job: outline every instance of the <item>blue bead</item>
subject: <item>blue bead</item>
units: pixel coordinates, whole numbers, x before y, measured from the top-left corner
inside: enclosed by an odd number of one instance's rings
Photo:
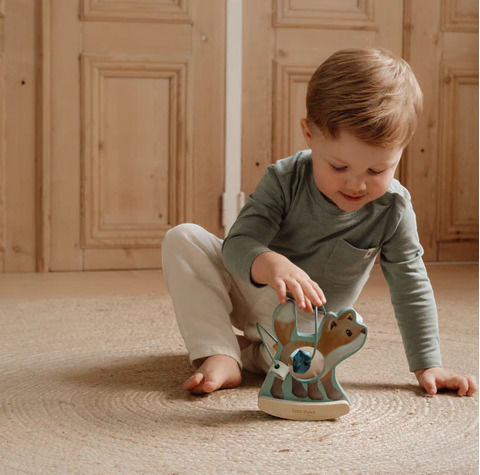
[[[310,354],[303,350],[297,349],[290,356],[292,360],[293,366],[293,371],[299,374],[303,374],[310,369],[312,358]]]

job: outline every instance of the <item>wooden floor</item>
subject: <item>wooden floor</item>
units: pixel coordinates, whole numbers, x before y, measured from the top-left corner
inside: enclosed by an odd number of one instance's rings
[[[35,298],[74,297],[108,295],[134,295],[152,293],[167,294],[162,272],[158,270],[146,270],[142,271],[119,271],[75,272],[23,274],[0,274],[0,299],[24,298],[26,299]],[[428,271],[435,291],[449,294],[453,297],[478,301],[478,264],[427,264]],[[362,300],[384,295],[388,292],[388,287],[382,275],[380,267],[375,265],[370,278],[360,298]]]

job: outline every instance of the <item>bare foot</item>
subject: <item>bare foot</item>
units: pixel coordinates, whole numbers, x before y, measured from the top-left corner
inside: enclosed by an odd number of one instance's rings
[[[199,394],[210,393],[216,390],[226,388],[224,389],[233,388],[239,386],[241,382],[241,372],[237,361],[232,357],[225,355],[214,355],[207,358],[201,365],[193,375],[184,382],[183,388],[189,391],[193,394]]]

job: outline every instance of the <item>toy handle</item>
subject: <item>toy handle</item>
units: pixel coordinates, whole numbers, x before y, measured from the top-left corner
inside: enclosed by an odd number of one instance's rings
[[[317,349],[317,348],[320,337],[318,329],[319,325],[318,318],[318,312],[319,306],[313,306],[314,312],[315,332],[314,349],[311,356],[312,361]],[[295,324],[295,328],[298,328],[298,317],[297,306],[295,300],[289,298],[289,301],[293,303],[294,307]],[[321,305],[320,307],[325,318],[326,314],[327,316],[327,311],[324,305]]]
[[[319,331],[318,312],[318,306],[313,306],[314,312],[315,331],[314,334],[314,344],[312,353],[309,359],[309,367],[314,358],[317,351],[317,348],[320,337]],[[301,378],[296,374],[292,374],[292,377],[301,382],[306,382],[306,383],[314,381],[317,378],[306,378],[308,379]],[[298,315],[296,302],[293,299],[292,302],[294,305],[295,327],[298,328]],[[327,311],[324,305],[321,305],[320,307],[324,315],[324,319],[327,315]]]

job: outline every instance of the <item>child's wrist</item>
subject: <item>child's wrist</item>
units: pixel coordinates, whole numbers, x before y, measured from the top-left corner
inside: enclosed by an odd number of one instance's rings
[[[255,284],[262,285],[268,284],[267,267],[268,258],[267,254],[272,254],[274,251],[265,251],[256,256],[252,262],[250,270],[250,278]]]
[[[441,367],[434,366],[428,367],[416,370],[414,372],[415,375],[418,376],[422,374],[426,371],[432,369],[439,368]]]

